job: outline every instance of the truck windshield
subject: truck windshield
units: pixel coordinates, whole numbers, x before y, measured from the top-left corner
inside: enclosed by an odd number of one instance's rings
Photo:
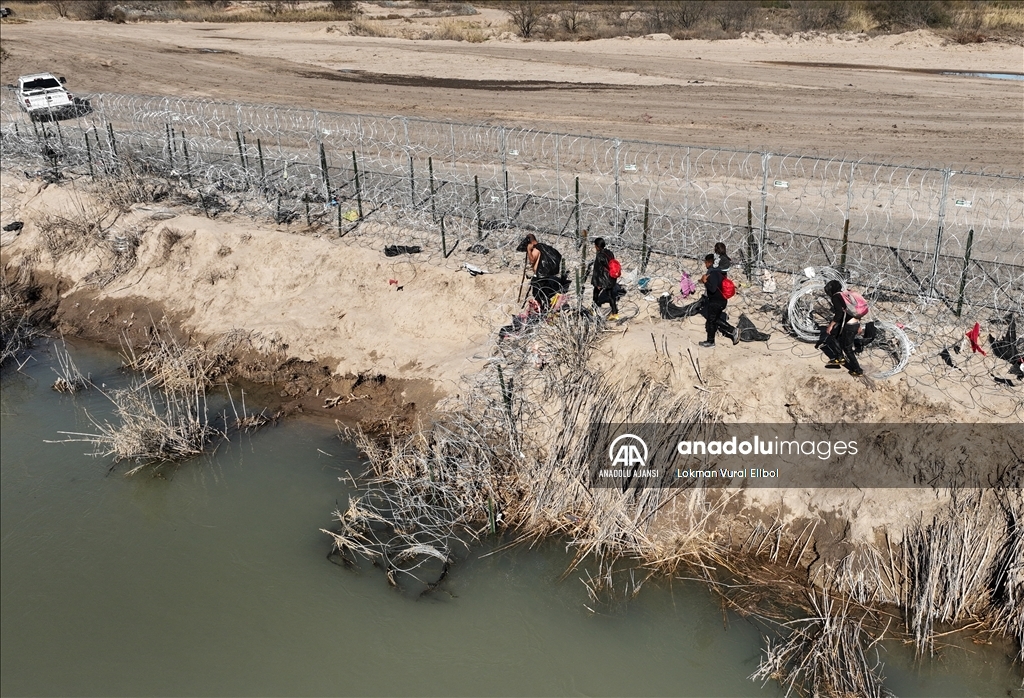
[[[23,87],[23,91],[43,90],[47,89],[60,88],[61,86],[60,82],[53,78],[40,78],[25,82]]]

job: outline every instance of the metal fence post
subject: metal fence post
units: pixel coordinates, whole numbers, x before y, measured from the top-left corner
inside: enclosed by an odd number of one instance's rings
[[[356,196],[359,219],[362,220],[363,216],[363,211],[361,193],[361,186],[356,151],[352,150],[352,158]]]
[[[186,177],[190,187],[193,186],[192,175],[191,170],[189,153],[186,135],[183,130],[181,133],[183,147],[183,151],[186,167]]]
[[[615,158],[614,180],[615,202],[615,218],[616,228],[618,228],[621,217],[620,171],[620,153],[621,141],[615,138],[614,144]]]
[[[644,214],[642,240],[641,262],[640,273],[646,273],[650,252],[648,247],[649,225],[649,198],[645,198],[644,205]]]
[[[169,124],[165,122],[165,126],[167,146],[168,158],[168,163],[169,169],[173,170],[173,149],[171,131]]]
[[[266,177],[265,171],[264,158],[261,142],[261,139],[257,138],[257,146],[260,165],[261,180],[265,181]]]
[[[482,216],[480,194],[478,176],[474,175],[475,198],[476,206],[476,218],[477,236],[478,240],[483,240],[482,227]]]
[[[847,205],[844,220],[844,227],[842,243],[840,255],[839,268],[840,273],[845,276],[848,251],[848,244],[850,220],[852,209],[854,190],[854,173],[856,164],[851,162],[847,199]]]
[[[936,285],[938,270],[938,264],[944,228],[944,221],[946,202],[948,195],[949,184],[951,177],[954,173],[948,168],[943,171],[943,179],[941,191],[941,198],[939,203],[938,220],[938,224],[932,263],[932,267],[929,284],[928,297],[933,299]]]
[[[509,202],[509,188],[508,183],[509,181],[507,167],[507,135],[506,128],[502,126],[500,132],[500,138],[501,160],[504,184],[504,203],[505,225],[507,229],[510,223]]]
[[[769,166],[769,162],[772,155],[769,151],[762,154],[762,184],[761,188],[762,208],[762,217],[760,233],[760,238],[757,251],[757,267],[762,268],[764,260],[764,250],[768,232],[767,223],[767,186]]]
[[[750,278],[752,274],[753,257],[754,251],[754,243],[752,219],[752,202],[748,199],[747,214],[747,238],[746,242],[745,271],[746,277]]]
[[[430,200],[432,220],[437,221],[435,198],[435,190],[432,161],[432,156],[428,156],[428,160],[429,182]]]
[[[85,141],[89,171],[91,179],[95,181],[95,176],[93,166],[89,136],[87,132],[85,132],[84,137],[85,137]]]
[[[961,317],[964,301],[966,285],[974,234],[974,229],[970,228],[968,235],[964,260],[959,286],[957,308],[956,313],[957,317]]]
[[[324,146],[321,141],[319,144],[319,151],[322,179],[325,190],[325,204],[329,203],[331,198],[331,190],[329,177],[328,166],[326,158],[326,154]]]

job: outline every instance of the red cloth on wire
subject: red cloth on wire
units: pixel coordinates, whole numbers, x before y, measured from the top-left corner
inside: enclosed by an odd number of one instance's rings
[[[970,341],[972,352],[980,352],[983,356],[987,355],[979,343],[980,325],[977,321],[973,328],[966,333],[966,336]]]

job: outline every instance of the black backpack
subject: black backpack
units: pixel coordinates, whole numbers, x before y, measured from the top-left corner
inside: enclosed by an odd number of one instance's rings
[[[561,264],[562,256],[555,248],[543,243],[537,243],[536,248],[540,253],[540,260],[536,272],[537,276],[544,277],[557,277],[561,271]]]

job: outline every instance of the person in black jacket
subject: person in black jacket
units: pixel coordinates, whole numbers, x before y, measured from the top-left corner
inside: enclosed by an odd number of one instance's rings
[[[714,267],[720,270],[725,275],[727,275],[731,267],[731,259],[726,252],[726,245],[722,242],[715,243],[714,250],[715,260]]]
[[[845,365],[851,375],[857,377],[863,375],[863,371],[856,357],[855,346],[855,341],[860,331],[860,321],[854,316],[847,312],[846,304],[841,294],[843,284],[835,279],[825,284],[825,294],[829,297],[834,314],[832,320],[825,330],[826,337],[825,341],[831,348],[829,354],[835,357],[829,361],[826,367],[833,368],[838,368]],[[845,363],[843,358],[839,358],[840,354],[845,358]]]
[[[561,254],[554,248],[538,241],[532,233],[526,236],[517,249],[526,252],[526,263],[533,273],[530,285],[532,295],[540,304],[542,311],[550,310],[552,298],[564,288],[559,277],[561,269]]]
[[[707,335],[707,340],[700,343],[700,347],[715,347],[715,333],[721,330],[723,334],[732,338],[734,344],[738,343],[738,332],[733,328],[723,321],[722,317],[728,302],[722,293],[721,287],[724,276],[721,270],[714,267],[715,261],[715,254],[708,254],[705,258],[706,273],[700,279],[705,286],[706,298],[702,311],[706,319],[705,327]]]
[[[594,240],[594,245],[596,252],[592,273],[593,295],[593,303],[600,308],[605,302],[610,304],[611,313],[607,320],[618,320],[618,311],[616,299],[616,281],[610,276],[609,265],[614,256],[612,252],[607,249],[604,239],[599,237]]]

